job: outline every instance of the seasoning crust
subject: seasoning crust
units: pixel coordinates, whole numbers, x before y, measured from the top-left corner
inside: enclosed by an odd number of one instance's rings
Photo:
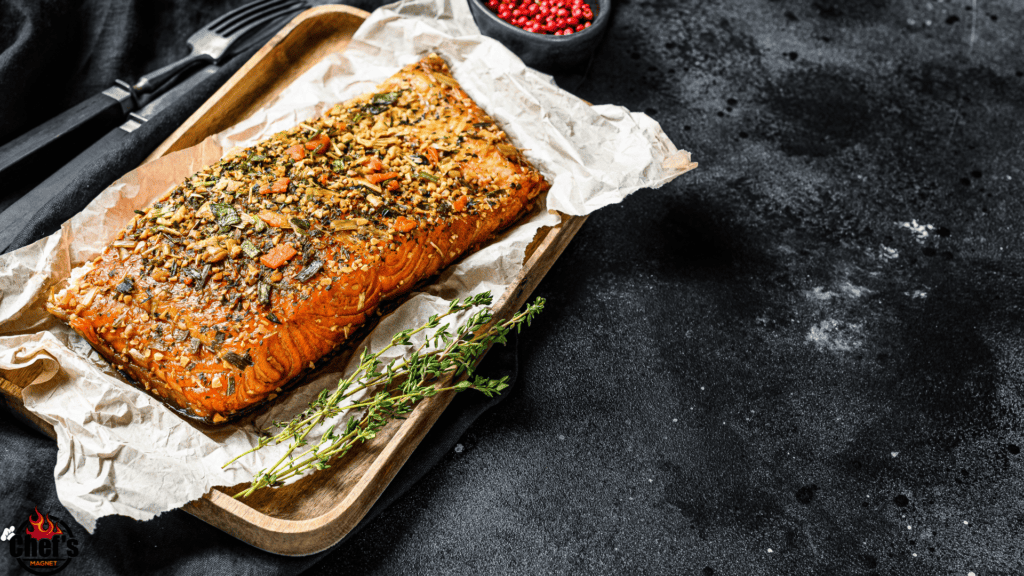
[[[215,424],[224,423],[270,399],[348,340],[383,301],[402,295],[519,218],[549,185],[491,119],[463,92],[440,57],[432,55],[402,69],[373,92],[334,107],[324,115],[236,153],[196,173],[134,218],[97,259],[85,265],[85,272],[49,298],[46,308],[86,338],[103,356],[138,385],[187,416]]]

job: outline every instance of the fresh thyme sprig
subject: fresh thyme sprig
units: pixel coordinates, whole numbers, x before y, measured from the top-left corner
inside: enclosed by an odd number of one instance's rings
[[[419,400],[447,391],[477,390],[489,397],[498,394],[508,386],[507,377],[492,379],[473,374],[477,361],[494,344],[505,344],[507,335],[513,329],[520,330],[524,324],[528,326],[545,305],[541,297],[506,321],[495,321],[489,307],[476,312],[452,332],[447,323],[441,323],[444,318],[478,306],[488,306],[493,302],[490,293],[485,292],[460,300],[451,301],[447,312],[431,316],[423,326],[396,333],[389,344],[375,354],[363,348],[357,370],[331,390],[323,390],[308,408],[288,422],[274,422],[263,432],[256,446],[225,463],[224,467],[271,444],[290,443],[284,454],[272,467],[257,472],[248,488],[236,494],[235,498],[247,496],[264,487],[279,485],[283,480],[302,474],[310,468],[320,470],[330,467],[330,461],[347,453],[356,444],[372,439],[387,423],[412,411]],[[434,329],[408,358],[400,358],[384,364],[381,358],[385,352],[397,346],[410,346],[414,334]],[[335,431],[333,423],[326,429],[316,444],[296,454],[299,449],[308,446],[307,436],[336,416],[353,409],[357,415],[349,417],[342,431]],[[376,390],[371,397],[345,407],[339,406],[343,400],[369,387]],[[450,375],[453,381],[464,379],[447,387],[438,387],[437,382]]]

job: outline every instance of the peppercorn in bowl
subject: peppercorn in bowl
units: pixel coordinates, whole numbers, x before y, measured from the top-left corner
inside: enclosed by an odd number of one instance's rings
[[[481,32],[497,40],[515,53],[529,66],[546,73],[584,72],[595,49],[602,39],[610,18],[611,0],[467,0],[475,21]]]

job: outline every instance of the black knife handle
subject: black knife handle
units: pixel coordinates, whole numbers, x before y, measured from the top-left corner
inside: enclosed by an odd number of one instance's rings
[[[127,170],[124,165],[135,166],[142,160],[127,145],[131,143],[131,134],[119,128],[111,131],[48,178],[31,192],[12,204],[0,214],[0,250],[5,251],[17,240],[21,246],[44,236],[60,226],[61,221],[51,222],[37,217],[41,207],[46,206],[49,211],[58,208],[61,214],[77,214],[104,188],[119,175]],[[112,167],[111,157],[127,156],[132,156],[124,162],[114,162]]]
[[[42,154],[53,153],[58,146],[75,146],[80,149],[100,136],[114,128],[124,121],[128,113],[134,105],[132,93],[118,84],[88,99],[0,147],[0,177],[8,175],[12,171],[25,164],[29,159]]]
[[[179,126],[230,77],[243,66],[288,19],[282,19],[275,22],[221,66],[210,65],[195,72],[159,97],[168,99],[167,105],[160,110],[147,110],[156,100],[133,114],[133,120],[114,130],[0,213],[0,255],[32,243],[56,231],[66,221],[79,212],[112,182],[141,164],[153,149]],[[143,113],[148,115],[148,120],[141,121]]]

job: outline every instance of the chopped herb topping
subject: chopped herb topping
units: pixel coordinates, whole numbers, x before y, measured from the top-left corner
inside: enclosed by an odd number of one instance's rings
[[[257,247],[249,240],[247,239],[242,242],[241,246],[241,250],[250,258],[254,259],[258,257],[261,253],[258,247]]]
[[[371,100],[373,104],[384,104],[391,105],[395,103],[398,99],[401,94],[401,91],[392,91],[394,92],[383,93],[374,95]]]
[[[270,304],[271,286],[270,284],[263,282],[259,282],[258,287],[258,303],[266,305]]]
[[[117,291],[123,294],[130,294],[134,291],[135,287],[135,283],[133,278],[129,276],[126,276],[121,283],[116,286]]]
[[[220,357],[225,361],[231,364],[240,370],[244,370],[249,366],[253,365],[251,358],[252,357],[242,356],[234,352],[226,352]],[[228,394],[232,393],[230,390]]]
[[[242,222],[241,218],[232,206],[228,204],[215,203],[210,205],[211,211],[215,214],[218,224],[223,227],[236,225]]]
[[[314,259],[311,263],[304,267],[295,277],[296,280],[300,282],[305,282],[312,278],[323,266],[323,262],[319,259]]]

